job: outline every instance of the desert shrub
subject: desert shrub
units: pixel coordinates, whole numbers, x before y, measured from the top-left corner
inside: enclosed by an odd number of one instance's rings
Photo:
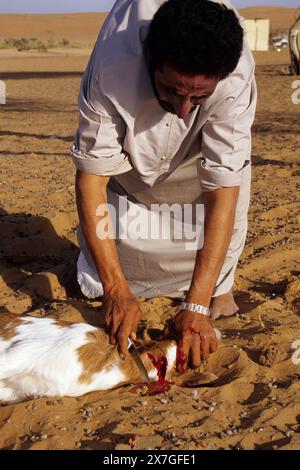
[[[22,39],[17,39],[14,41],[14,45],[18,51],[21,51],[30,50],[30,42],[29,40],[25,38],[20,38]]]
[[[64,47],[68,47],[66,46],[70,45],[70,41],[67,39],[63,39],[61,42],[61,46]]]
[[[5,49],[14,48],[19,51],[23,51],[36,50],[40,52],[47,52],[49,49],[57,47],[75,47],[68,39],[64,39],[56,43],[52,38],[46,42],[44,42],[39,39],[35,37],[27,38],[21,37],[23,38],[6,38],[0,39],[0,49]]]

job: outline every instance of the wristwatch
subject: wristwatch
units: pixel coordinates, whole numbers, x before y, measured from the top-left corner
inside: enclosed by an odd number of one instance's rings
[[[210,312],[208,307],[204,307],[204,306],[199,304],[191,303],[184,301],[181,304],[181,309],[183,310],[187,310],[195,313],[199,313],[206,316],[210,316]]]

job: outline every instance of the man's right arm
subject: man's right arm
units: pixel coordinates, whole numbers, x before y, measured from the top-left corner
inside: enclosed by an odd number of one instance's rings
[[[99,221],[99,216],[97,216],[97,209],[100,204],[107,205],[107,185],[109,180],[109,176],[100,176],[93,174],[84,173],[77,170],[76,177],[76,197],[77,207],[81,228],[95,265],[98,274],[104,289],[104,297],[102,307],[105,313],[105,323],[109,332],[111,344],[119,343],[119,349],[122,356],[126,355],[128,337],[135,338],[135,334],[141,315],[141,313],[137,302],[130,290],[120,264],[115,241],[112,237],[101,239],[97,236],[97,225]]]

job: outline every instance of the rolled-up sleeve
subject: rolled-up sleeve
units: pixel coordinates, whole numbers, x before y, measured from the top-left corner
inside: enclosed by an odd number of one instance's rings
[[[211,191],[221,187],[225,187],[240,186],[244,172],[248,169],[251,161],[251,128],[255,114],[257,95],[256,86],[253,69],[252,78],[245,82],[242,76],[233,77],[230,82],[230,87],[232,91],[215,109],[202,129],[202,142],[201,146],[202,156],[198,164],[198,172],[201,186],[203,191]]]
[[[122,174],[132,169],[129,155],[123,150],[122,145],[126,132],[126,124],[114,106],[106,96],[102,93],[99,80],[96,76],[87,86],[88,81],[85,76],[82,82],[78,101],[79,111],[79,124],[70,153],[77,169],[85,173],[107,176]]]

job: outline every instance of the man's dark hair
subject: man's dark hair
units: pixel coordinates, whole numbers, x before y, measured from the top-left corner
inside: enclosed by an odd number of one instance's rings
[[[146,56],[153,70],[162,69],[163,65],[168,65],[179,71],[189,74],[201,74],[218,77],[222,79],[228,76],[237,66],[243,47],[243,30],[235,13],[224,5],[207,0],[167,0],[158,10],[151,21],[146,39],[144,44]]]

